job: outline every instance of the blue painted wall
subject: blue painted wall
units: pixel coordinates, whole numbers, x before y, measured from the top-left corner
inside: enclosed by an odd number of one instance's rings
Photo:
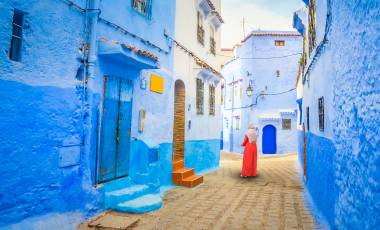
[[[0,173],[4,176],[0,180],[0,225],[6,229],[15,223],[13,227],[50,228],[61,222],[63,229],[74,229],[78,223],[104,210],[104,192],[102,186],[96,187],[96,165],[98,142],[97,138],[103,97],[103,74],[109,74],[134,80],[134,97],[132,123],[132,133],[133,138],[131,156],[135,163],[131,165],[131,177],[134,183],[152,184],[158,186],[171,183],[171,143],[172,132],[166,132],[173,129],[168,117],[172,117],[173,91],[170,73],[172,66],[172,53],[169,42],[164,35],[164,31],[172,36],[174,32],[175,1],[154,1],[152,7],[152,16],[148,19],[132,10],[130,1],[116,1],[111,4],[101,1],[101,17],[125,29],[143,39],[143,42],[130,34],[126,34],[99,21],[97,39],[105,38],[111,41],[118,41],[150,52],[158,57],[157,70],[147,71],[139,69],[138,65],[118,60],[105,60],[99,57],[95,67],[95,77],[89,80],[87,85],[76,77],[82,55],[80,49],[86,41],[85,28],[85,14],[68,5],[63,1],[29,1],[5,0],[0,3],[1,40],[0,65],[0,100],[2,104],[0,111],[1,117],[0,152],[4,155],[0,160]],[[13,11],[14,7],[26,12],[23,35],[22,62],[16,62],[9,60],[7,53],[10,46]],[[148,89],[150,73],[155,73],[165,78],[164,95],[140,89],[140,79],[146,77]],[[138,133],[138,110],[142,108],[146,109],[147,115],[145,132]],[[85,0],[72,1],[83,9],[87,6]],[[166,129],[157,129],[157,124],[164,124]],[[157,173],[158,166],[163,168],[162,174]]]
[[[379,152],[380,146],[379,136],[380,112],[380,85],[377,79],[380,73],[379,60],[379,35],[378,25],[380,21],[380,7],[379,3],[372,1],[363,2],[359,1],[317,1],[317,45],[322,44],[319,54],[315,57],[313,52],[309,60],[315,60],[303,85],[303,112],[306,106],[310,106],[310,130],[307,135],[307,186],[315,205],[326,219],[332,229],[376,229],[380,224],[380,209],[379,182],[380,172],[379,168],[380,158]],[[325,98],[325,129],[322,133],[318,127],[318,99],[321,95]],[[299,149],[302,150],[303,141],[301,133],[299,139]],[[302,118],[306,124],[306,114]],[[322,41],[325,36],[329,42]],[[325,24],[328,29],[325,34]],[[325,17],[330,14],[330,18]]]

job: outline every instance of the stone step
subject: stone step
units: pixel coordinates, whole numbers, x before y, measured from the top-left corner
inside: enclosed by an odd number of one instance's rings
[[[147,194],[145,195],[126,202],[120,203],[115,207],[116,210],[120,212],[135,213],[144,213],[152,211],[161,208],[162,204],[162,198],[160,194],[159,193],[157,194]]]
[[[184,160],[176,160],[178,161],[173,161],[173,172],[179,170],[179,169],[183,169],[184,167]]]
[[[184,169],[179,169],[175,171],[173,171],[172,176],[172,180],[175,181],[180,181],[195,174],[194,169],[190,168],[182,168]]]
[[[199,175],[193,175],[185,178],[181,181],[179,181],[177,185],[179,185],[187,187],[194,187],[198,185],[203,183],[203,176]]]
[[[105,200],[106,208],[112,208],[116,206],[120,203],[125,202],[131,200],[148,193],[150,192],[150,188],[146,185],[135,185],[120,189],[118,189],[113,191],[109,191],[105,193]]]

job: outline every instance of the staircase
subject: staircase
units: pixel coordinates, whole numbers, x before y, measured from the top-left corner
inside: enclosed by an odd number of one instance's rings
[[[203,176],[197,175],[195,175],[195,172],[193,168],[185,168],[184,165],[184,160],[175,160],[177,161],[173,161],[173,168],[172,179],[173,183],[180,186],[189,187],[194,187],[202,183],[203,183]]]
[[[129,183],[129,184],[122,187],[120,185],[116,185],[107,186],[105,194],[105,202],[106,208],[121,212],[136,213],[143,213],[151,211],[158,209],[162,206],[162,198],[160,193],[158,189],[153,189],[147,185],[141,185]]]

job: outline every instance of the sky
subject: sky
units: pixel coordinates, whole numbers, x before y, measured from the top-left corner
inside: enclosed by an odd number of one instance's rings
[[[294,30],[292,27],[293,12],[304,6],[302,0],[221,0],[222,6],[222,16],[225,22],[222,27],[222,48],[230,48],[237,43],[241,41],[244,36],[243,29],[243,16],[245,23],[245,34],[247,34],[254,29],[269,30]]]

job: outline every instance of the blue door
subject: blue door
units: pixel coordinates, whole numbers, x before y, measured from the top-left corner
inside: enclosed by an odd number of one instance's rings
[[[262,145],[263,153],[266,154],[275,154],[276,152],[276,128],[272,125],[266,125],[263,129]]]
[[[129,163],[130,139],[131,123],[132,91],[132,81],[110,76],[105,76],[104,81],[104,97],[102,123],[100,141],[99,175],[98,182],[103,182],[128,175]]]

